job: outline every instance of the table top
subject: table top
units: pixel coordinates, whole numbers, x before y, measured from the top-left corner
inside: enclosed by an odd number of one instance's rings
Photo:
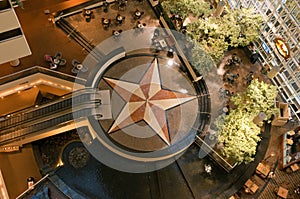
[[[57,64],[61,61],[59,59],[55,58],[54,57],[53,62],[55,64]]]
[[[108,24],[109,23],[109,19],[105,19],[104,18],[103,23]]]
[[[141,12],[140,11],[136,11],[135,14],[137,16],[141,16]]]
[[[248,179],[244,185],[249,188],[250,188],[253,183],[254,182],[250,179]]]
[[[123,18],[121,15],[118,15],[117,18],[117,20],[121,21]]]
[[[297,163],[294,164],[290,166],[293,172],[299,170],[299,165],[298,167]]]
[[[257,185],[254,183],[253,183],[250,188],[250,191],[254,194],[258,189],[259,188],[258,185]]]
[[[267,166],[261,163],[259,163],[256,169],[257,172],[263,175],[263,177],[267,177],[270,171],[270,170],[269,166]]]
[[[283,198],[287,198],[288,192],[288,190],[282,187],[279,187],[279,189],[277,193],[277,195]]]
[[[81,64],[77,64],[76,67],[79,71],[80,70],[83,68],[83,65]]]

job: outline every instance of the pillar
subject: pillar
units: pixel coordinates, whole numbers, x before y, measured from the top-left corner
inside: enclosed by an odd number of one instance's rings
[[[216,11],[215,11],[213,15],[216,17],[219,17],[222,13],[226,4],[225,3],[224,1],[220,0],[217,5]]]

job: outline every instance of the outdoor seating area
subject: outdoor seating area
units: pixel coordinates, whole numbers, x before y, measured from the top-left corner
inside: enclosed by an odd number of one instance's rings
[[[86,22],[90,22],[93,17],[94,19],[93,11],[88,9],[83,9],[82,12],[84,19],[85,17]]]
[[[57,52],[54,56],[47,54],[44,55],[44,60],[49,63],[50,67],[50,69],[54,70],[58,68],[59,66],[63,66],[66,65],[66,59],[64,59],[62,58],[62,54],[61,52]]]

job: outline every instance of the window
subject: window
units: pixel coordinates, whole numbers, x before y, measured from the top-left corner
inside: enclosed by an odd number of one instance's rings
[[[267,32],[271,29],[270,28],[267,24],[264,29],[266,33]]]
[[[291,59],[288,63],[289,66],[292,71],[294,71],[296,69],[296,65]]]
[[[279,6],[278,6],[276,10],[279,15],[283,9],[281,5]]]
[[[288,71],[286,70],[284,70],[283,73],[285,77],[285,79],[290,80],[291,78],[291,77]]]
[[[291,83],[291,84],[293,88],[296,92],[300,90],[298,85],[294,82]]]
[[[300,28],[298,28],[295,33],[293,37],[297,43],[300,43],[299,29]]]
[[[295,19],[298,24],[299,24],[300,20],[300,8],[296,7],[292,10],[291,14],[294,19]]]
[[[285,12],[284,12],[281,17],[282,20],[284,21],[286,19],[287,15]]]
[[[275,37],[274,36],[274,32],[273,34],[272,30],[268,36],[269,41],[274,41]],[[268,43],[268,42],[267,41],[267,43]]]
[[[291,19],[287,19],[285,22],[286,26],[290,27],[292,24],[292,23]]]
[[[295,48],[295,44],[294,43],[291,39],[287,41],[288,44],[290,48],[290,50],[294,52],[294,51],[298,49],[297,48]]]
[[[264,2],[261,8],[261,10],[264,12],[262,13],[266,13],[268,9],[268,4],[266,1],[265,4]]]

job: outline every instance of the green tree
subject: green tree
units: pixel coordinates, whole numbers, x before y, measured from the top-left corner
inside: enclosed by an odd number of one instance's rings
[[[227,51],[229,46],[233,47],[244,46],[249,45],[250,42],[256,41],[259,37],[259,32],[260,26],[262,19],[260,15],[253,13],[255,12],[251,9],[244,8],[235,10],[221,17],[210,17],[205,19],[201,18],[193,22],[187,26],[187,31],[188,35],[197,41],[212,56],[216,63],[223,57],[225,51]]]
[[[264,112],[267,116],[267,120],[271,118],[272,115],[278,113],[278,108],[276,108],[275,102],[278,92],[276,87],[272,85],[260,82],[255,78],[248,87],[246,92],[237,94],[237,95],[231,98],[236,108],[230,111],[229,115],[224,118],[223,115],[216,119],[215,124],[217,128],[218,132],[218,142],[224,146],[222,150],[222,154],[226,157],[232,159],[238,163],[248,163],[254,160],[254,156],[256,152],[257,142],[261,140],[259,136],[260,132],[260,128],[253,121],[256,116],[261,112]]]
[[[161,4],[166,12],[178,15],[183,20],[190,15],[194,16],[195,17],[199,17],[208,16],[211,12],[209,3],[203,0],[163,0]]]
[[[214,62],[210,55],[199,45],[195,42],[194,42],[195,44],[191,52],[191,61],[190,61],[192,65],[196,71],[203,75],[208,73],[215,67],[216,67]]]

